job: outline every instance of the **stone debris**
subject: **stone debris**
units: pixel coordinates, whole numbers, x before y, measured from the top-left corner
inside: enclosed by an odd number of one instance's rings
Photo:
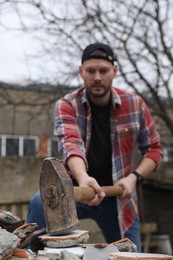
[[[137,252],[137,246],[131,241],[127,238],[123,238],[125,239],[122,239],[118,241],[111,243],[116,246],[117,246],[118,250],[121,252]]]
[[[7,211],[0,210],[0,259],[8,260],[11,259],[35,259],[35,254],[32,254],[27,251],[27,246],[25,250],[20,249],[21,246],[28,237],[29,236],[33,233],[36,228],[38,229],[38,225],[34,224],[24,224],[24,222],[18,217],[13,215],[11,212]],[[30,242],[34,241],[30,239]]]
[[[131,252],[133,253],[127,252],[118,252],[116,253],[111,253],[108,259],[111,260],[138,260],[136,259],[143,260],[157,260],[161,259],[166,260],[173,260],[173,257],[168,255],[160,254],[144,253],[139,253]]]
[[[69,252],[65,250],[63,251],[62,251],[60,260],[70,260],[68,259],[73,260],[80,260],[80,258],[74,254],[73,253],[69,253]]]
[[[46,248],[48,249],[38,251],[37,258],[37,260],[81,260],[83,256],[84,252],[84,251],[79,253],[80,249],[79,251],[73,250],[73,248],[60,249]]]
[[[108,244],[107,246],[103,247],[95,247],[94,245],[92,246],[87,247],[84,253],[83,260],[92,260],[90,259],[95,260],[108,260],[109,254],[112,253],[119,252],[119,251],[116,246],[115,246],[112,244]]]
[[[37,244],[39,244],[39,241],[36,241],[36,238],[40,235],[44,234],[46,232],[45,228],[43,229],[38,229],[38,225],[35,223],[26,223],[22,225],[15,230],[14,229],[13,234],[17,235],[20,239],[20,243],[19,248],[21,249],[28,248],[32,243],[32,246],[38,247]]]
[[[88,241],[89,237],[89,231],[79,230],[74,230],[69,234],[67,235],[51,236],[47,234],[37,237],[42,241],[45,246],[52,248],[63,248],[70,247],[76,245],[80,243],[85,243]]]
[[[0,228],[0,259],[3,259],[8,255],[19,245],[20,241],[20,239],[15,235],[9,232],[5,229]]]
[[[25,223],[24,222],[24,221],[19,218],[18,216],[14,216],[11,212],[2,210],[0,210],[0,227],[4,228],[5,229],[10,232],[13,232],[15,229]]]
[[[17,235],[21,240],[21,241],[23,240],[30,234],[34,231],[38,229],[38,225],[35,223],[26,223],[17,228],[13,231],[13,234]]]
[[[38,249],[43,249],[44,247],[43,242],[42,244],[38,238],[38,236],[45,234],[46,231],[45,228],[41,228],[43,229],[39,229],[32,232],[22,241],[21,242],[19,246],[19,248],[27,248],[31,247],[33,251],[38,251]]]
[[[76,230],[67,235],[56,236],[52,236],[46,233],[46,229],[38,229],[38,225],[35,223],[24,223],[19,217],[12,215],[12,212],[0,210],[0,259],[7,260],[18,260],[16,259],[25,260],[27,259],[32,260],[38,259],[36,260],[76,260],[83,259],[84,254],[86,249],[90,244],[85,244],[88,240],[89,236],[89,231],[81,230]],[[111,244],[93,244],[97,249],[102,248],[113,245],[119,251],[136,252],[136,247],[129,239],[123,239],[118,241]],[[111,260],[117,258],[110,258]],[[109,257],[115,257],[114,255]]]
[[[11,212],[2,210],[0,210],[0,225],[3,226],[3,224],[7,224],[7,226],[10,224],[15,224],[21,221],[21,220],[18,216],[14,216]]]
[[[7,259],[4,260],[27,260],[25,259],[30,260],[35,260],[36,258],[36,257],[35,253],[28,251],[30,250],[25,250],[17,248],[15,249],[14,249],[12,253],[10,254],[12,255],[8,255]]]

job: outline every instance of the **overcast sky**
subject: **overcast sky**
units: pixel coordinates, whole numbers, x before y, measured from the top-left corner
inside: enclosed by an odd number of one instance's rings
[[[19,32],[9,30],[5,30],[1,28],[0,31],[0,81],[13,82],[24,82],[22,81],[31,77],[34,79],[39,79],[41,72],[38,67],[39,63],[37,65],[33,62],[28,63],[27,59],[27,55],[37,51],[38,46],[38,42],[34,41],[29,34],[26,34]],[[3,24],[10,27],[17,25],[17,20],[13,14],[7,15],[7,13],[3,19]]]
[[[7,32],[9,33],[1,33],[0,38],[1,38],[0,43],[0,80],[3,81],[17,81],[21,80],[26,77],[28,77],[28,73],[29,73],[26,63],[24,60],[24,54],[26,53],[30,46],[30,41],[25,38],[27,37],[17,37],[15,33],[11,32]]]
[[[57,63],[53,62],[53,59],[47,60],[45,55],[40,56],[41,44],[43,44],[39,41],[34,39],[29,33],[25,33],[9,30],[5,30],[1,25],[3,25],[7,28],[16,28],[21,26],[20,22],[18,17],[15,11],[7,8],[0,11],[0,17],[0,81],[13,82],[22,82],[29,79],[46,82],[52,80],[52,78],[56,78],[57,67]],[[69,1],[62,0],[61,6],[63,8],[64,4]],[[38,54],[38,58],[32,58],[31,60],[31,55],[35,55]],[[71,4],[67,6],[71,9]],[[67,11],[65,7],[64,12]],[[51,4],[51,1],[48,3]],[[29,55],[29,59],[27,58]]]

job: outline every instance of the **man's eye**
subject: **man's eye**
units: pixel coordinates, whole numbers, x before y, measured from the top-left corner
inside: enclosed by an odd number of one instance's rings
[[[101,72],[99,73],[104,74],[108,72],[106,71],[108,70],[104,69],[99,71]]]
[[[95,73],[94,70],[88,70],[86,71],[90,74],[94,74]]]

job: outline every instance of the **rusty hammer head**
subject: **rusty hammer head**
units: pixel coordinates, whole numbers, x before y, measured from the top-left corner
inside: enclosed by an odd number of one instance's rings
[[[43,162],[42,169],[40,177],[40,193],[44,208],[46,222],[47,228],[47,232],[51,235],[57,235],[70,233],[72,231],[79,225],[74,197],[74,191],[72,181],[63,164],[60,160],[53,158],[46,158]]]

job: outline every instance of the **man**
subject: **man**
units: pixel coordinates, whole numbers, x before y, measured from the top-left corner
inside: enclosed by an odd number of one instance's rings
[[[74,91],[57,101],[55,108],[55,133],[58,139],[58,145],[65,165],[79,186],[92,186],[95,190],[96,194],[94,199],[77,204],[77,211],[79,219],[86,218],[93,218],[97,223],[105,236],[106,242],[110,243],[123,237],[127,237],[136,244],[139,252],[141,251],[139,220],[136,186],[151,172],[155,170],[161,159],[161,148],[159,136],[156,131],[155,126],[149,111],[143,100],[138,96],[134,94],[130,94],[117,88],[112,87],[112,82],[117,74],[117,64],[115,63],[114,54],[110,46],[100,43],[95,43],[87,46],[83,52],[82,59],[82,63],[79,69],[79,73],[84,82],[84,87]],[[105,195],[101,187],[103,185],[119,185],[123,187],[123,194],[117,198],[113,197],[105,199]],[[38,206],[42,208],[39,192],[31,202],[28,218],[28,222],[34,222],[41,223],[41,217],[44,221],[43,213],[38,222],[34,217],[37,213],[34,211]],[[132,167],[132,158],[137,143],[142,154],[142,158],[135,170]]]

